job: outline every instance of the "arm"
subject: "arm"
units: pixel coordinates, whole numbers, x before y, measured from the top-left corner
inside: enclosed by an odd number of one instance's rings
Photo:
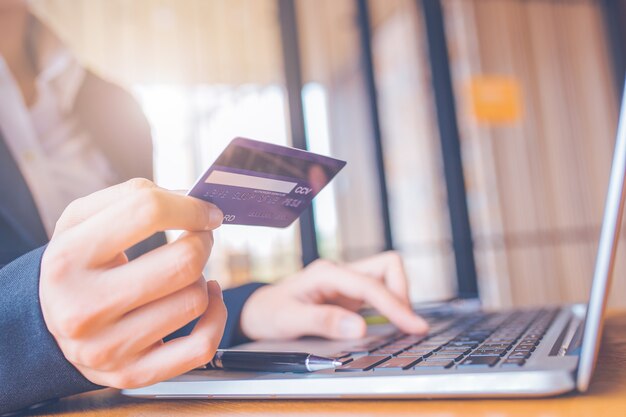
[[[0,267],[0,388],[0,414],[17,410],[39,402],[71,395],[91,390],[102,388],[86,379],[64,356],[54,338],[47,329],[41,310],[39,299],[39,278],[41,259],[46,247],[41,247],[26,254],[7,265]],[[243,305],[247,299],[261,284],[250,284],[234,289],[224,291],[224,298],[229,314],[222,344],[230,345],[243,342],[239,330],[239,319]]]
[[[39,300],[39,273],[42,255],[44,251],[44,247],[31,251],[0,269],[0,388],[0,413],[13,411],[41,401],[70,395],[80,392],[95,389],[99,387],[85,379],[64,357],[53,337],[48,331],[42,315]]]
[[[223,297],[238,310],[253,289],[242,290],[224,296],[216,281],[207,282],[200,276],[212,248],[212,229],[219,226],[223,215],[218,209],[199,200],[162,190],[147,181],[130,181],[75,201],[65,210],[48,245],[20,257],[0,269],[0,413],[25,407],[31,404],[104,386],[127,388],[149,385],[178,375],[208,362],[212,357],[224,333],[227,315]],[[159,231],[168,229],[188,230],[175,241],[148,252],[130,261],[123,251]],[[188,336],[167,342],[162,340],[166,335],[197,318],[197,324]],[[238,332],[234,328],[227,333],[234,335]],[[239,311],[230,311],[236,318]]]

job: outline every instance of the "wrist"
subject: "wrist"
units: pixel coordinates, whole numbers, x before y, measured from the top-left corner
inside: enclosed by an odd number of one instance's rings
[[[268,285],[259,288],[250,295],[243,306],[241,313],[239,324],[239,331],[243,338],[250,340],[259,340],[262,336],[262,332],[258,331],[263,327],[263,320],[260,314],[260,306],[262,304],[265,293],[272,287]]]
[[[265,288],[267,284],[255,282],[238,287],[224,292],[224,300],[228,310],[228,317],[225,332],[220,347],[223,348],[248,342],[253,339],[254,332],[251,334],[247,331],[249,327],[243,324],[244,310],[249,310],[248,306],[253,296]]]

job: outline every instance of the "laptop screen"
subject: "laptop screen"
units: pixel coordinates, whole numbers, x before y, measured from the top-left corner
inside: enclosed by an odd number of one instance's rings
[[[588,387],[595,366],[602,333],[602,323],[615,262],[615,258],[623,212],[626,165],[626,84],[623,95],[616,140],[602,224],[593,279],[584,328],[584,334],[578,370],[577,387],[579,391],[585,391]]]

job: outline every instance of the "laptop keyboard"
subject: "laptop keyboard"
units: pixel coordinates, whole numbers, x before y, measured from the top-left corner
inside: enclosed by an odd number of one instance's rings
[[[332,356],[343,363],[334,372],[359,372],[372,371],[377,372],[407,370],[438,370],[449,369],[507,367],[515,368],[524,366],[535,350],[557,315],[558,309],[542,309],[505,313],[476,313],[443,323],[434,322],[428,335],[420,336],[397,333],[382,340],[377,340],[365,346],[361,346]]]

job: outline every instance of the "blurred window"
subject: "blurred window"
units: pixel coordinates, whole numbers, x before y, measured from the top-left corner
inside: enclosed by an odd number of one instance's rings
[[[191,86],[169,85],[135,85],[134,89],[152,125],[155,148],[155,175],[159,185],[171,189],[188,189],[215,159],[232,139],[237,136],[254,138],[287,146],[284,91],[279,85],[261,86],[250,85],[236,86],[197,85]],[[207,275],[211,278],[220,278],[230,284],[240,284],[251,279],[270,281],[295,271],[301,267],[297,223],[285,229],[260,228],[237,226],[228,226],[215,231],[215,244],[209,261]]]
[[[598,1],[444,0],[448,45],[456,97],[471,220],[483,300],[489,305],[523,305],[585,301],[588,296],[613,148],[617,113],[611,63],[601,10]],[[618,258],[626,258],[625,245],[620,245]]]
[[[155,148],[155,175],[159,184],[170,189],[188,189],[234,136],[242,136],[289,145],[282,60],[276,0],[163,0],[155,1],[65,0],[33,0],[31,4],[38,14],[56,30],[87,66],[130,89],[139,100],[152,126]],[[270,281],[298,270],[301,266],[299,230],[296,224],[284,230],[235,226],[224,227],[215,232],[215,244],[206,273],[209,278],[220,280],[225,285],[236,285],[252,279]]]
[[[434,114],[421,16],[413,0],[369,1],[373,54],[390,212],[394,244],[404,257],[414,300],[441,299],[454,295],[456,281],[450,241],[449,222],[438,137]],[[375,166],[372,126],[362,65],[356,2],[324,0],[315,2],[299,0],[297,4],[304,78],[307,85],[304,90],[304,102],[309,143],[312,150],[330,150],[331,154],[348,161],[347,167],[334,183],[335,194],[328,193],[328,200],[318,199],[315,212],[320,251],[325,256],[342,260],[349,260],[376,253],[384,247],[380,194]],[[336,222],[337,228],[325,227]]]
[[[597,1],[499,0],[442,0],[461,141],[463,163],[481,295],[487,306],[579,301],[586,298],[595,252],[616,125],[615,85],[601,10]],[[37,13],[56,30],[87,65],[134,91],[154,128],[156,180],[167,188],[187,189],[233,136],[245,136],[283,144],[291,144],[277,0],[154,0],[132,1],[90,0],[30,0]],[[392,233],[395,246],[405,258],[414,300],[441,299],[455,295],[455,270],[440,143],[422,13],[416,0],[368,0],[373,64]],[[376,253],[386,246],[371,110],[371,99],[364,74],[357,0],[295,0],[303,85],[302,98],[309,149],[349,161],[347,167],[313,203],[319,250],[324,257],[345,262]],[[296,225],[283,230],[230,226],[219,230],[207,274],[228,284],[238,284],[251,278],[271,281],[301,268],[300,228]],[[618,279],[617,288],[626,291],[626,281]],[[626,258],[626,248],[622,245],[619,257]]]

